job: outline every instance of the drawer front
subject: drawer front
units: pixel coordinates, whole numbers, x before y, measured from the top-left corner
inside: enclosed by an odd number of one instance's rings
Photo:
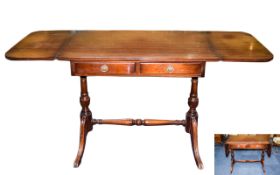
[[[263,144],[249,144],[243,143],[245,144],[238,144],[230,145],[229,148],[234,149],[266,149],[267,145]]]
[[[199,62],[197,63],[140,63],[140,74],[144,76],[168,76],[195,77],[203,77],[204,75],[204,71],[205,63],[203,62]]]
[[[101,75],[129,75],[135,73],[135,63],[102,63],[100,62],[96,63],[76,62],[71,62],[71,69],[72,75],[81,76]]]

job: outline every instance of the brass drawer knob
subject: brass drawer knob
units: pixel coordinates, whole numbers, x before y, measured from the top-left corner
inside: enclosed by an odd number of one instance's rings
[[[100,68],[100,71],[106,73],[104,72],[108,72],[109,68],[105,63],[104,66],[103,64]]]
[[[168,73],[172,73],[174,71],[174,67],[172,65],[168,65],[166,69],[166,70]]]

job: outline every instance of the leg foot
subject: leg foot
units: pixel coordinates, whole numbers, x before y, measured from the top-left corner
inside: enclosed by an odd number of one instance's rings
[[[203,164],[199,154],[198,141],[198,133],[197,128],[198,124],[196,120],[197,119],[190,119],[191,122],[190,131],[192,146],[193,153],[196,164],[199,169],[203,169]]]
[[[74,166],[75,168],[79,167],[80,164],[82,159],[86,143],[86,139],[88,132],[92,130],[92,127],[91,120],[87,118],[92,118],[90,117],[83,116],[82,118],[81,116],[80,132],[80,136],[79,147],[78,152],[76,158],[74,162]]]

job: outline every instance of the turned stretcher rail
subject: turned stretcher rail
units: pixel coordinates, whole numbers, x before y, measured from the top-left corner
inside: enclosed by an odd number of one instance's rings
[[[118,125],[122,125],[131,126],[135,125],[139,126],[143,125],[144,126],[152,126],[169,125],[181,125],[185,126],[186,122],[186,120],[168,120],[150,119],[92,119],[92,125],[99,124],[103,124]]]
[[[261,160],[234,160],[234,162],[236,162],[239,163],[237,162],[242,163],[250,163],[261,162]]]

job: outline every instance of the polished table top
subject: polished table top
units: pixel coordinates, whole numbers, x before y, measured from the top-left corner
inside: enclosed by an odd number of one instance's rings
[[[13,60],[52,60],[56,59],[60,60],[81,61],[135,61],[158,62],[172,62],[205,61],[226,61],[249,62],[263,62],[271,60],[273,56],[266,48],[251,35],[247,33],[241,32],[191,31],[38,31],[30,34],[18,43],[5,54],[7,58]]]
[[[258,134],[256,135],[230,135],[227,141],[226,140],[226,144],[232,144],[230,145],[237,144],[270,144],[270,136],[267,134]]]

